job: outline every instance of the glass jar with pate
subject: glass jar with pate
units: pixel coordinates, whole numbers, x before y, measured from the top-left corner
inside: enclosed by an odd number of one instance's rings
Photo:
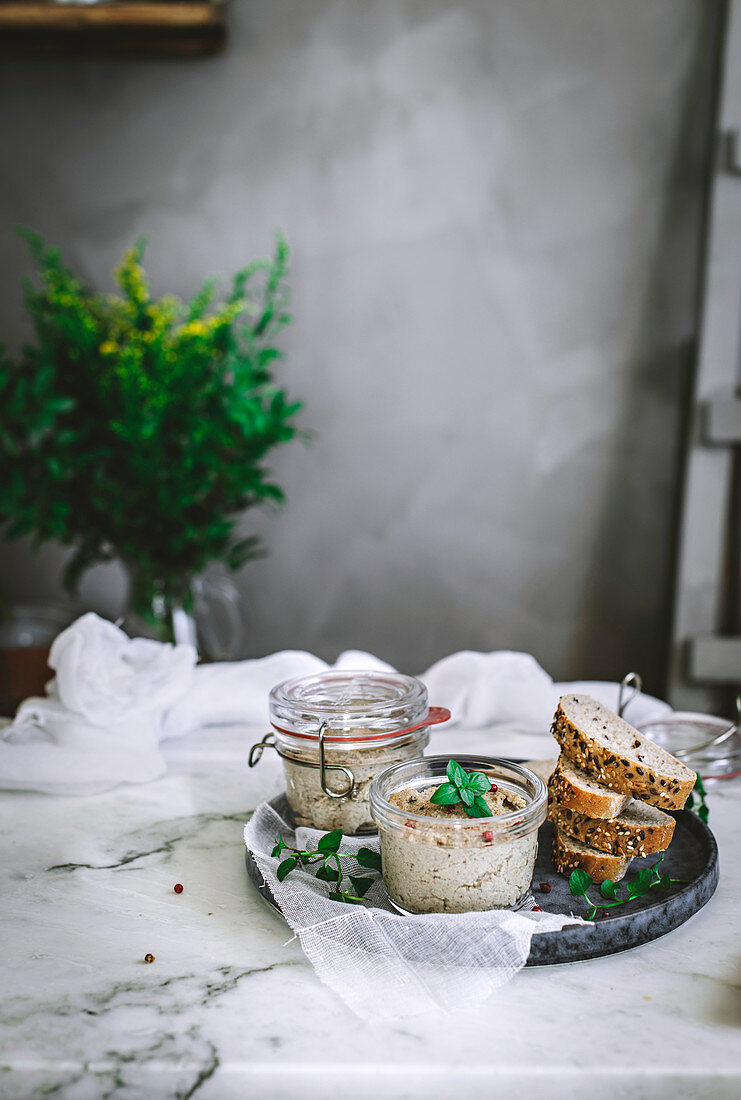
[[[457,766],[466,772],[486,776],[491,786],[483,795],[491,816],[468,816],[463,805],[437,804],[431,798],[443,784],[448,785],[450,758],[435,756],[393,765],[375,778],[370,791],[371,809],[379,831],[383,878],[391,903],[402,913],[455,913],[517,907],[529,893],[537,851],[538,830],[546,815],[546,786],[535,773],[513,761],[491,757],[456,756]]]
[[[449,719],[450,711],[428,705],[427,689],[421,680],[395,673],[346,670],[329,670],[312,676],[285,681],[274,687],[269,696],[271,732],[251,749],[249,764],[254,767],[266,747],[274,747],[283,760],[287,800],[296,824],[324,830],[340,829],[348,835],[375,831],[367,797],[372,779],[390,765],[419,757],[429,741],[429,726]]]

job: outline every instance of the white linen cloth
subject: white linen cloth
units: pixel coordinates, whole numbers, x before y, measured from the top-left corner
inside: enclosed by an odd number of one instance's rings
[[[47,696],[24,701],[12,723],[0,731],[0,788],[77,795],[99,793],[123,783],[147,782],[164,774],[166,767],[159,743],[212,725],[268,723],[268,691],[283,679],[319,672],[331,666],[319,658],[303,651],[285,651],[258,659],[198,666],[196,651],[189,645],[172,646],[144,639],[131,639],[113,624],[88,612],[60,634],[52,645],[49,662],[56,675],[46,687]],[[467,728],[502,725],[547,735],[559,695],[572,688],[589,692],[609,707],[616,707],[618,686],[614,684],[556,685],[531,655],[503,651],[490,653],[459,652],[438,662],[420,677],[427,686],[431,705],[447,706],[453,713],[452,724]],[[364,651],[347,651],[335,662],[334,668],[388,670],[392,667]],[[647,720],[670,711],[667,705],[643,695],[630,704],[632,721]]]
[[[390,904],[380,875],[366,895],[369,906],[333,901],[328,897],[330,886],[315,877],[310,870],[296,869],[280,883],[275,873],[281,859],[270,855],[280,833],[291,846],[313,851],[322,832],[302,827],[294,831],[268,803],[260,804],[245,829],[245,841],[273,895],[319,978],[341,997],[356,1014],[369,1021],[386,1021],[427,1012],[450,1012],[477,1006],[525,966],[533,934],[559,930],[566,924],[583,923],[580,917],[533,911],[534,901],[518,912],[505,910],[460,914],[398,915]],[[354,856],[362,846],[378,849],[378,838],[344,838],[339,852]],[[353,874],[367,876],[374,873],[343,861]]]

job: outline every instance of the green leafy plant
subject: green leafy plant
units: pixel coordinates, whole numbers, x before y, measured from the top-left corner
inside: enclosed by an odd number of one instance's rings
[[[314,873],[318,879],[332,884],[330,899],[354,904],[361,903],[373,882],[374,877],[347,875],[353,890],[342,890],[344,874],[341,859],[350,859],[362,867],[377,872],[381,872],[381,857],[379,852],[365,847],[360,848],[356,856],[341,855],[339,849],[343,835],[340,829],[324,834],[318,841],[316,850],[302,850],[287,846],[281,833],[270,855],[277,859],[285,852],[291,853],[278,865],[277,876],[281,882],[296,868],[318,865]]]
[[[94,563],[119,558],[133,570],[143,590],[156,588],[185,597],[189,581],[217,558],[234,570],[261,551],[255,537],[237,537],[239,516],[259,502],[282,502],[283,494],[263,463],[268,452],[296,436],[295,418],[300,408],[274,381],[273,372],[283,355],[275,340],[290,320],[286,282],[290,249],[279,235],[273,260],[258,260],[237,273],[226,296],[217,301],[217,281],[209,280],[187,304],[173,296],[153,297],[143,265],[144,240],[125,253],[115,273],[118,294],[96,293],[64,264],[59,251],[30,230],[21,230],[38,268],[38,282],[25,281],[25,301],[36,337],[16,362],[0,347],[0,401],[3,411],[0,427],[0,523],[8,536],[32,535],[37,544],[53,539],[76,547],[65,573],[65,583],[72,589],[83,571]]]
[[[686,808],[694,811],[703,822],[707,823],[709,816],[709,809],[706,802],[706,791],[701,777],[698,772],[696,776],[696,782],[692,791],[696,791],[700,802],[695,809],[696,799],[695,794],[691,792],[686,804]]]
[[[658,869],[664,857],[662,853],[652,866],[642,869],[626,882],[618,884],[608,879],[600,884],[600,893],[605,902],[595,903],[590,897],[588,892],[594,881],[591,875],[582,869],[575,869],[568,880],[571,895],[584,897],[590,907],[586,920],[593,920],[599,910],[604,910],[625,904],[644,895],[654,888],[665,889],[684,880],[661,875]]]
[[[447,767],[448,782],[441,785],[431,797],[430,802],[439,805],[455,805],[461,802],[467,815],[472,818],[493,816],[491,809],[483,797],[484,793],[497,789],[485,774],[478,772],[468,772],[455,760],[451,759]]]

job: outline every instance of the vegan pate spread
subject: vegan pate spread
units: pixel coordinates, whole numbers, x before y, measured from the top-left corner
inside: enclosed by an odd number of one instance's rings
[[[423,789],[405,788],[389,795],[389,802],[401,812],[429,819],[421,822],[410,817],[402,827],[381,827],[380,834],[384,881],[391,900],[404,911],[420,913],[481,911],[513,905],[525,894],[531,882],[537,846],[537,831],[521,837],[500,834],[487,818],[471,819],[461,803],[450,806],[434,804],[429,800],[438,788],[431,786]],[[501,785],[483,794],[493,817],[523,809],[527,803],[524,796]],[[457,827],[452,823],[466,819],[467,827]]]
[[[344,791],[349,783],[348,776],[338,768],[348,768],[354,775],[354,788],[352,793],[339,798],[330,797],[322,788],[319,768],[302,765],[298,756],[295,761],[286,755],[283,759],[287,798],[297,825],[326,830],[340,829],[347,835],[375,831],[376,827],[371,816],[368,794],[371,782],[379,772],[393,764],[413,759],[420,751],[418,741],[399,745],[380,745],[358,749],[334,750],[328,746],[325,757],[326,783],[331,790]]]

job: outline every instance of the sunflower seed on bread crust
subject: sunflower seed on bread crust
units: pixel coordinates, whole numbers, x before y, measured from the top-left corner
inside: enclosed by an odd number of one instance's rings
[[[592,818],[614,819],[632,801],[629,795],[620,794],[601,784],[596,782],[578,768],[562,753],[553,772],[548,781],[549,795],[553,797],[565,808]]]
[[[666,850],[672,840],[675,824],[673,817],[654,807],[634,800],[613,820],[594,818],[581,814],[562,806],[554,796],[549,795],[548,817],[561,832],[597,850],[627,857],[645,856]]]
[[[589,696],[580,694],[561,697],[551,729],[564,754],[579,768],[588,773],[589,778],[622,794],[626,794],[660,808],[677,810],[683,807],[696,781],[696,774],[670,754],[646,738],[621,718]]]
[[[599,884],[607,879],[617,882],[623,877],[631,861],[628,857],[597,851],[572,838],[555,828],[553,839],[553,862],[557,871],[568,876],[577,868],[583,869],[590,875],[595,883]]]

